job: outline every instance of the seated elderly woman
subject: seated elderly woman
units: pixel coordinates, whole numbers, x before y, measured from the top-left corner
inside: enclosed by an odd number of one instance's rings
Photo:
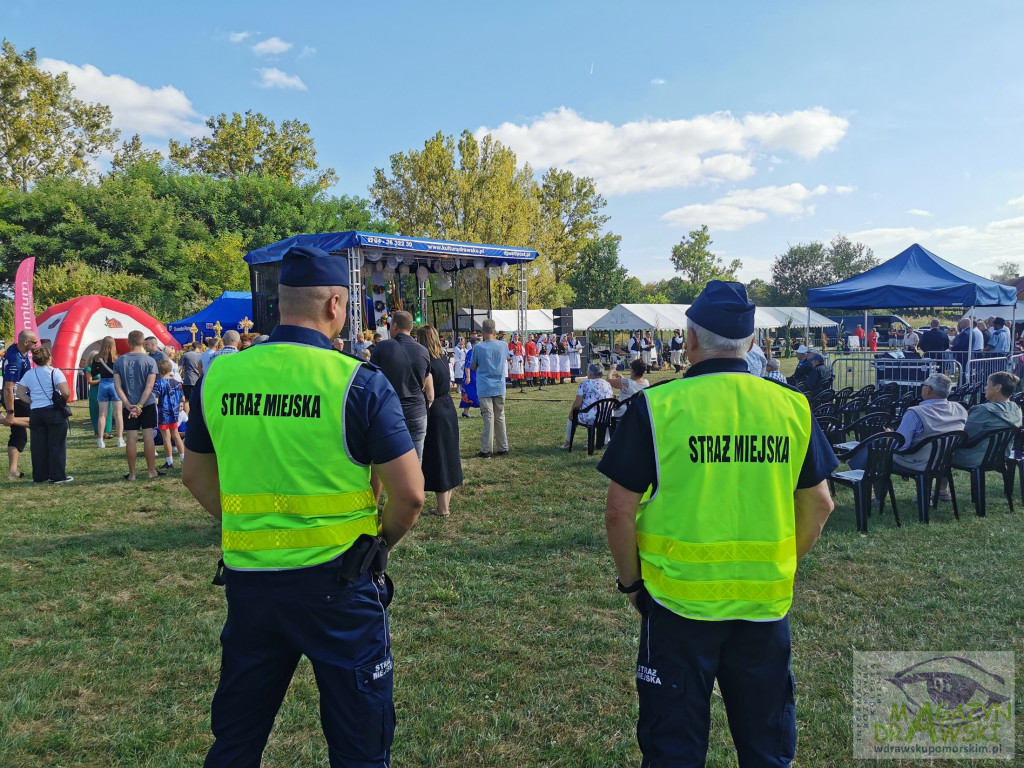
[[[608,381],[603,378],[605,368],[599,363],[591,363],[587,369],[587,379],[579,384],[577,395],[572,405],[566,429],[565,442],[559,447],[563,450],[568,450],[573,421],[573,414],[602,399],[612,398],[614,394],[611,386]],[[596,412],[579,413],[578,422],[584,425],[593,424],[596,417]]]

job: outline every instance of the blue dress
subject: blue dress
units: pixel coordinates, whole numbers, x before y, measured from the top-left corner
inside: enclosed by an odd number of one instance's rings
[[[467,352],[464,369],[462,396],[460,408],[479,408],[479,400],[477,396],[476,379],[475,373],[471,371],[471,367],[473,350]]]

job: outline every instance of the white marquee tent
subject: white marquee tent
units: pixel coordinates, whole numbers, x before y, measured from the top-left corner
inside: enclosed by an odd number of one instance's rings
[[[674,304],[620,304],[587,326],[588,330],[597,331],[670,330],[685,328],[686,322],[685,312],[690,305]],[[802,325],[808,317],[807,307],[757,307],[755,314],[755,328],[763,330],[785,327],[791,317],[794,326]],[[810,327],[831,327],[837,324],[824,316],[812,311],[810,315]]]

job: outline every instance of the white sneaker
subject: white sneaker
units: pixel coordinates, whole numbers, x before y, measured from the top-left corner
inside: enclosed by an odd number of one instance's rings
[[[67,476],[62,480],[54,481],[53,484],[56,485],[69,484],[73,482],[74,478],[71,476]]]
[[[117,447],[121,448],[122,447],[126,447],[126,443],[123,438],[119,438],[117,442]]]
[[[97,440],[97,447],[101,449],[105,448],[105,444],[103,439],[102,437]]]

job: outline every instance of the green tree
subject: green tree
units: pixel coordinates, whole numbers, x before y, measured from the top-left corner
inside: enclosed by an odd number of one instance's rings
[[[587,308],[610,308],[622,302],[625,291],[625,283],[629,277],[627,269],[620,263],[618,250],[622,237],[608,233],[585,244],[580,251],[575,268],[569,276],[567,282],[575,294],[575,306]]]
[[[112,148],[119,132],[111,128],[111,111],[107,106],[87,103],[73,97],[74,89],[66,74],[52,75],[38,68],[36,52],[31,48],[20,54],[12,43],[3,40],[0,58],[0,185],[10,185],[26,190],[39,179],[67,175],[86,177],[90,171],[90,162],[103,151]]]
[[[861,243],[853,243],[843,235],[837,235],[827,246],[817,241],[789,246],[786,253],[776,258],[772,266],[772,289],[777,299],[783,303],[799,305],[806,304],[808,289],[831,284],[857,275],[877,265],[872,249]]]
[[[187,171],[209,174],[219,179],[236,179],[249,175],[284,179],[295,185],[307,183],[319,190],[325,189],[338,181],[335,171],[329,168],[320,170],[316,160],[316,153],[308,125],[296,120],[284,121],[280,127],[261,113],[249,111],[243,116],[234,112],[230,118],[225,114],[209,118],[205,123],[212,133],[208,136],[193,137],[187,145],[173,140],[169,142],[169,158]]]
[[[834,283],[831,263],[827,257],[825,246],[819,241],[804,244],[790,245],[786,252],[774,260],[772,267],[772,287],[775,293],[784,304],[801,305],[806,304],[808,288]]]
[[[121,146],[115,153],[111,163],[112,173],[125,172],[133,166],[142,163],[150,163],[159,164],[163,158],[162,154],[157,150],[148,150],[144,148],[140,135],[136,133],[130,139],[123,142]]]
[[[764,280],[759,278],[754,278],[746,284],[747,295],[750,300],[759,306],[773,306],[775,303],[775,292],[772,286]]]
[[[853,243],[844,235],[838,234],[830,243],[826,251],[831,268],[831,282],[837,282],[858,275],[878,265],[879,261],[875,257],[872,249],[861,242]]]
[[[393,154],[390,159],[390,173],[380,168],[374,170],[374,182],[369,189],[374,209],[393,224],[398,232],[407,235],[525,247],[530,245],[537,228],[537,202],[532,170],[528,164],[518,168],[515,153],[488,135],[478,142],[471,132],[464,130],[457,144],[453,136],[444,136],[439,132],[425,142],[423,149]]]
[[[539,204],[538,235],[534,245],[551,260],[555,282],[561,282],[570,277],[577,268],[577,260],[581,257],[584,247],[595,239],[608,218],[599,212],[606,206],[606,201],[596,190],[593,179],[586,177],[576,177],[570,172],[551,168],[543,175],[538,191]]]
[[[1002,262],[998,267],[996,272],[990,275],[991,279],[997,282],[1013,285],[1020,276],[1020,266],[1018,262]]]
[[[727,265],[710,250],[711,242],[707,225],[702,225],[700,229],[692,231],[673,247],[670,259],[676,271],[682,272],[684,281],[689,284],[682,292],[689,299],[680,303],[688,303],[700,293],[710,280],[722,280],[735,281],[737,272],[742,268],[742,261],[734,259]]]

